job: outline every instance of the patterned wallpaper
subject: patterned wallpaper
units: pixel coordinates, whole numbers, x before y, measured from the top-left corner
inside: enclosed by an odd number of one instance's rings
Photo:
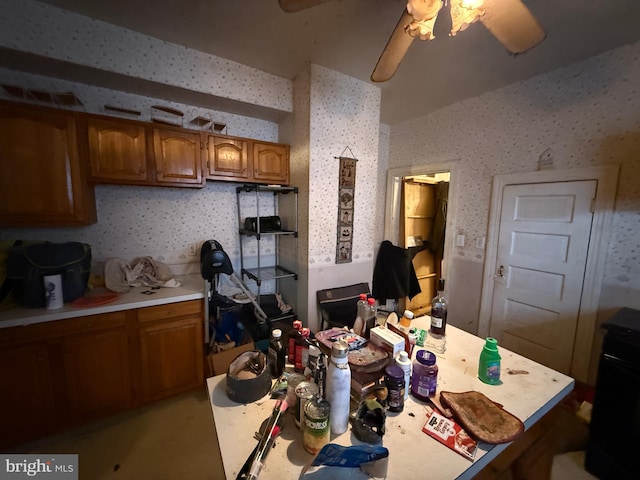
[[[290,113],[292,90],[291,81],[234,62],[154,38],[81,15],[31,0],[3,0],[0,11],[0,46],[146,80],[270,108]]]
[[[206,112],[187,105],[168,103],[188,114],[210,113],[214,119],[227,124],[231,135],[291,143],[292,182],[301,182],[301,221],[308,221],[308,236],[302,236],[299,255],[310,268],[335,265],[338,162],[334,157],[340,156],[348,145],[358,160],[353,263],[372,262],[382,234],[385,168],[458,160],[461,166],[456,230],[466,234],[467,247],[457,250],[454,255],[482,265],[484,252],[473,247],[477,238],[486,236],[491,178],[497,174],[535,171],[541,154],[551,148],[555,169],[614,163],[622,165],[606,276],[608,281],[628,285],[639,285],[640,217],[640,42],[617,49],[586,61],[497,90],[390,128],[378,125],[380,94],[379,88],[315,65],[293,82],[220,59],[29,0],[4,0],[0,12],[0,46],[232,99],[294,113],[281,127],[286,134],[280,139],[278,124],[220,112]],[[194,263],[187,255],[188,245],[212,238],[219,240],[238,265],[237,212],[234,184],[210,183],[202,190],[117,186],[97,186],[98,224],[74,229],[1,229],[0,239],[21,238],[85,241],[93,245],[95,257],[159,255],[173,263]],[[139,109],[146,114],[155,99],[0,69],[0,81],[39,88],[74,91],[85,103],[87,111],[100,112],[104,103]],[[298,89],[294,111],[293,88]]]
[[[309,264],[311,268],[335,264],[338,202],[338,179],[339,161],[335,158],[342,155],[357,158],[354,216],[352,263],[373,261],[378,173],[379,111],[380,99],[379,88],[317,65],[311,65],[311,120],[309,174],[310,179],[309,194],[309,210],[311,218],[309,228]]]
[[[31,74],[0,68],[0,84],[15,85],[28,89],[34,89],[49,92],[72,92],[83,102],[82,106],[65,108],[91,113],[114,116],[119,115],[104,110],[105,105],[128,108],[140,112],[140,117],[121,113],[120,117],[141,121],[151,121],[151,106],[160,105],[176,109],[184,113],[182,127],[198,130],[198,127],[191,121],[200,116],[228,126],[222,133],[235,136],[253,138],[268,141],[277,141],[278,127],[276,123],[220,111],[216,111],[176,102],[157,99],[99,87],[38,75]],[[26,99],[21,100],[8,94],[4,89],[0,89],[0,99],[53,106],[49,103]]]
[[[621,168],[605,281],[624,285],[637,291],[640,282],[640,114],[640,43],[635,43],[600,55],[579,63],[470,99],[421,118],[394,125],[391,134],[389,168],[458,159],[461,165],[456,231],[464,231],[467,239],[466,247],[455,250],[454,255],[478,262],[484,260],[484,251],[475,249],[475,239],[486,235],[489,211],[491,180],[495,174],[537,171],[540,156],[549,149],[555,170],[599,165],[620,164]]]

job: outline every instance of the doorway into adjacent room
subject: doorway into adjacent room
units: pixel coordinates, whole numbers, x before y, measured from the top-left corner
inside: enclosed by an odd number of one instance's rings
[[[412,257],[412,261],[422,292],[405,303],[404,308],[412,311],[416,316],[429,314],[431,301],[438,285],[438,280],[442,275],[442,262],[444,254],[445,231],[450,172],[403,177],[401,191],[401,209],[398,245],[410,250]]]
[[[452,219],[455,214],[455,203],[453,181],[457,162],[449,162],[445,164],[390,169],[388,173],[385,224],[385,238],[396,245],[410,250],[413,264],[422,292],[411,299],[406,298],[398,299],[398,310],[410,309],[417,315],[429,314],[430,310],[430,303],[435,293],[439,278],[447,278],[447,258],[453,246],[447,233],[452,231]]]

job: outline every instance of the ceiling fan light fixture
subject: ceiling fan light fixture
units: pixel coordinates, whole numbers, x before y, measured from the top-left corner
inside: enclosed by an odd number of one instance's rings
[[[442,0],[408,0],[407,7],[407,11],[413,19],[405,28],[407,34],[413,37],[418,37],[422,40],[433,40],[435,37],[433,33],[433,28],[439,12],[443,5]]]
[[[484,2],[483,0],[450,0],[450,10],[452,25],[450,36],[455,36],[459,31],[463,31],[472,23],[476,22],[485,12],[483,8]]]

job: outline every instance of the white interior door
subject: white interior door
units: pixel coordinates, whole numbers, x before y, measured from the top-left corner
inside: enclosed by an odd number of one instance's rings
[[[489,334],[498,339],[500,345],[564,373],[570,372],[592,224],[592,202],[595,197],[597,180],[507,185],[503,190]]]

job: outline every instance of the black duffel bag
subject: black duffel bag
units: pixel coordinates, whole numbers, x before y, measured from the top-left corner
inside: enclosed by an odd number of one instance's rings
[[[45,307],[45,293],[43,281],[43,276],[60,274],[62,279],[63,299],[65,303],[83,296],[88,283],[91,265],[91,249],[90,245],[78,242],[53,243],[48,242],[19,245],[15,245],[9,249],[7,261],[7,279],[16,293],[16,297],[22,306],[32,308]]]

